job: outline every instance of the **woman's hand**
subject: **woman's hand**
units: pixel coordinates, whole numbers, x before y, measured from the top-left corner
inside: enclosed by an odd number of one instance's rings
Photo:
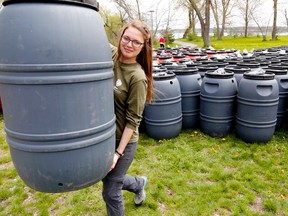
[[[109,171],[110,171],[115,168],[116,165],[119,158],[119,154],[118,156],[115,152],[112,164]]]

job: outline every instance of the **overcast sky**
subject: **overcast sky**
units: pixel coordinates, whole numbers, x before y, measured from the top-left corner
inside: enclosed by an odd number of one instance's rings
[[[273,0],[263,0],[264,4],[260,5],[255,15],[259,20],[260,25],[267,26],[268,24],[272,25],[273,19]],[[144,12],[147,10],[147,15],[150,19],[151,12],[150,14],[148,11],[152,10],[157,11],[156,6],[159,1],[162,3],[158,10],[159,10],[158,14],[165,13],[160,11],[161,10],[168,11],[167,7],[168,1],[166,0],[141,0],[142,5],[141,6],[141,11]],[[184,28],[188,26],[187,12],[183,10],[174,10],[175,14],[173,17],[173,21],[170,26],[173,28]],[[284,18],[284,9],[286,8],[288,12],[288,0],[278,0],[278,26],[287,26]],[[244,22],[242,16],[238,13],[236,8],[233,12],[234,16],[230,19],[232,23],[232,26],[243,26]],[[112,11],[116,11],[114,2],[113,4],[111,0],[98,0],[100,7],[111,9]],[[211,21],[211,29],[215,26]],[[129,0],[134,3],[135,5],[135,0]],[[155,13],[152,14],[155,16]],[[176,0],[173,1],[176,2]],[[286,2],[285,3],[280,2]],[[212,12],[211,15],[212,18]]]

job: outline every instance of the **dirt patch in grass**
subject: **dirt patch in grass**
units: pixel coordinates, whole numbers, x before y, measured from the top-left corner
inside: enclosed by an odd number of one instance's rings
[[[216,209],[214,213],[213,212],[213,216],[223,216],[221,215],[230,216],[232,214],[230,209],[225,207],[221,207],[223,208]]]
[[[255,201],[250,207],[252,210],[258,213],[263,213],[265,212],[264,209],[263,203],[261,197],[256,197],[256,200]]]
[[[164,213],[166,209],[166,205],[162,203],[158,202],[158,206],[161,212]]]
[[[167,193],[169,197],[173,196],[173,193],[171,189],[167,189]]]
[[[0,164],[0,171],[11,168],[13,168],[13,164],[11,160],[10,162],[6,163]]]

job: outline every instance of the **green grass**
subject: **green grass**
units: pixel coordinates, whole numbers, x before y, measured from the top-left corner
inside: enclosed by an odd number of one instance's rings
[[[288,36],[278,36],[278,39],[274,41],[271,40],[271,37],[267,37],[267,40],[265,41],[262,40],[262,37],[252,36],[246,38],[244,37],[237,37],[227,36],[222,39],[223,40],[218,40],[214,37],[210,37],[211,45],[213,48],[218,49],[231,49],[233,48],[237,50],[243,51],[243,49],[251,50],[252,48],[257,49],[258,49],[283,46],[288,46]],[[203,47],[203,41],[201,37],[197,37],[197,38],[191,41],[188,41],[188,39],[179,39],[186,42],[190,42],[195,44],[199,47]]]
[[[138,150],[134,162],[127,173],[134,175],[147,175],[149,180],[147,191],[147,199],[144,205],[136,208],[133,203],[134,194],[124,191],[125,209],[127,215],[143,215],[184,216],[188,215],[203,216],[230,215],[261,215],[265,216],[280,215],[288,215],[288,180],[287,176],[288,170],[288,135],[286,130],[277,131],[270,142],[263,144],[248,144],[240,140],[232,133],[224,138],[213,138],[204,134],[199,130],[182,130],[178,137],[172,139],[156,141],[141,132]],[[102,183],[99,182],[87,188],[72,192],[51,194],[38,192],[26,186],[18,176],[11,160],[8,145],[5,141],[4,124],[3,116],[0,114],[0,182],[1,186],[0,193],[0,215],[66,215],[106,215],[105,207],[101,194]]]

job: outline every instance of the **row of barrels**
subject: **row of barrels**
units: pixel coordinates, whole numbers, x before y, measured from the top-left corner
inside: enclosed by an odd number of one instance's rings
[[[200,64],[196,61],[188,61],[175,64],[171,62],[164,62],[155,66],[153,75],[154,79],[154,101],[146,105],[144,113],[144,119],[142,126],[150,137],[157,139],[171,138],[177,136],[182,129],[199,127],[204,132],[214,137],[225,137],[231,132],[235,131],[238,137],[247,142],[266,142],[271,139],[276,129],[280,129],[284,127],[287,121],[288,87],[288,77],[287,73],[288,65],[285,56],[276,61],[276,57],[270,58],[267,54],[266,59],[262,57],[260,62],[266,62],[261,65],[258,58],[254,56],[235,60],[234,56],[223,61],[210,60]],[[249,67],[246,65],[254,65]]]

